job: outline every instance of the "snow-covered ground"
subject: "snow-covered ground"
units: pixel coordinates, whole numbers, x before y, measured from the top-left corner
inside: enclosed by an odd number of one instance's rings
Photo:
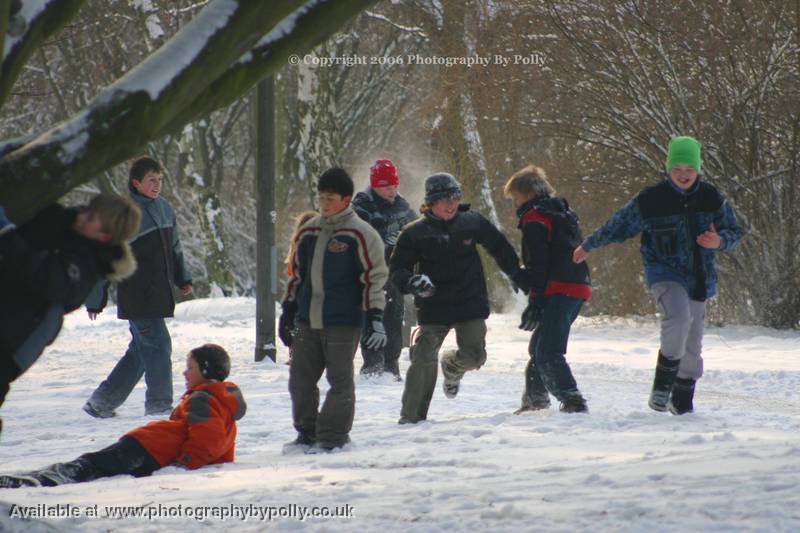
[[[279,364],[253,362],[255,301],[241,298],[192,301],[181,305],[169,326],[173,336],[175,393],[180,392],[185,352],[196,345],[214,341],[226,347],[234,358],[231,379],[242,388],[250,409],[239,425],[236,463],[191,472],[169,467],[143,479],[121,477],[53,488],[0,490],[0,502],[18,515],[24,511],[81,513],[78,518],[48,519],[35,523],[0,515],[1,531],[203,531],[233,527],[238,531],[444,531],[799,531],[800,522],[800,334],[753,327],[710,328],[705,337],[706,376],[698,385],[695,413],[681,417],[650,411],[646,405],[658,341],[657,320],[579,319],[573,331],[568,359],[592,411],[587,415],[558,413],[555,405],[548,411],[516,416],[529,335],[517,329],[518,314],[498,315],[489,318],[488,363],[479,371],[466,374],[458,398],[448,401],[437,386],[427,422],[414,426],[397,425],[402,387],[388,378],[357,381],[357,408],[351,443],[343,451],[325,455],[283,454],[282,445],[293,438],[287,383],[286,351],[279,351]],[[4,426],[0,447],[0,472],[13,472],[45,466],[109,445],[127,430],[144,423],[142,384],[112,420],[94,420],[81,411],[81,405],[122,354],[128,342],[127,326],[110,308],[93,324],[80,311],[70,315],[58,340],[29,373],[15,383],[2,411]],[[319,506],[351,517],[298,519],[300,511]],[[106,514],[115,506],[140,507],[145,517],[109,518]],[[269,511],[283,515],[266,524],[258,514]],[[405,350],[400,362],[404,374],[409,362]],[[444,348],[455,345],[451,335]]]

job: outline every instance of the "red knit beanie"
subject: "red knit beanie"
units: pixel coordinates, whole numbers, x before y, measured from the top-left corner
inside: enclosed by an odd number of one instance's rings
[[[370,170],[370,184],[372,188],[387,187],[385,186],[399,185],[399,179],[396,168],[391,160],[377,160]]]

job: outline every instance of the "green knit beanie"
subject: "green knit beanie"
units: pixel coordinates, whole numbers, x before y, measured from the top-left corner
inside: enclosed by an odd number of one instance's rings
[[[699,173],[702,165],[701,156],[701,145],[697,140],[692,137],[686,136],[679,136],[671,139],[668,146],[668,153],[666,163],[666,169],[668,173],[675,165],[682,164],[688,165],[692,167]]]

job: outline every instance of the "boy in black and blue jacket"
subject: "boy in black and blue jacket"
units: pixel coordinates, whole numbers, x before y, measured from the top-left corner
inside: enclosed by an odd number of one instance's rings
[[[732,207],[714,186],[700,179],[701,163],[701,144],[692,137],[679,136],[669,142],[666,166],[668,178],[661,183],[643,190],[574,251],[574,262],[581,263],[592,250],[614,242],[621,242],[641,233],[641,249],[647,285],[662,313],[661,342],[649,405],[654,410],[682,414],[693,411],[694,384],[703,374],[703,360],[701,356],[706,300],[715,295],[717,279],[715,264],[716,251],[731,251],[745,234],[738,224]]]
[[[106,379],[98,386],[84,406],[84,411],[96,418],[115,417],[115,409],[123,404],[143,375],[147,387],[145,397],[145,415],[169,414],[172,409],[173,393],[171,351],[171,340],[164,318],[173,316],[175,303],[172,291],[173,284],[181,289],[183,295],[192,294],[192,279],[185,264],[174,211],[168,202],[160,196],[162,181],[162,168],[158,162],[144,155],[133,162],[129,174],[129,188],[132,199],[142,210],[142,222],[138,232],[131,242],[131,247],[138,263],[138,269],[134,275],[117,285],[117,317],[128,320],[132,338],[127,350]],[[108,283],[100,283],[85,303],[91,320],[106,306]]]

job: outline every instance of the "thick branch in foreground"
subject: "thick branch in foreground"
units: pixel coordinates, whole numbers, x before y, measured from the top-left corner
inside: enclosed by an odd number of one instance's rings
[[[124,77],[101,92],[86,109],[65,123],[41,135],[31,142],[5,155],[0,161],[0,205],[6,205],[14,221],[23,221],[73,188],[94,178],[97,174],[137,153],[183,110],[192,104],[200,93],[256,44],[262,36],[294,10],[303,5],[302,1],[274,0],[266,10],[261,0],[215,0],[208,5],[186,26],[160,49]]]
[[[281,69],[294,54],[301,57],[316,46],[326,40],[358,13],[377,2],[377,0],[315,0],[296,10],[285,19],[283,23],[261,39],[255,47],[214,82],[199,96],[194,104],[186,107],[160,134],[174,133],[184,125],[205,115],[216,109],[229,105],[264,77]]]

